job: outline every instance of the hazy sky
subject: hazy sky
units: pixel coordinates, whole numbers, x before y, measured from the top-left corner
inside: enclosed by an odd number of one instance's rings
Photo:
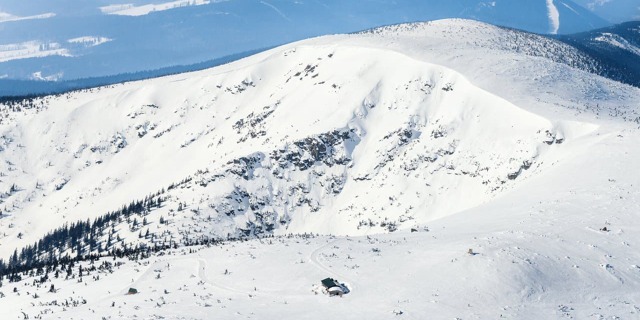
[[[76,15],[101,14],[97,7],[113,4],[119,4],[130,3],[138,5],[142,4],[170,2],[174,0],[25,0],[0,0],[0,12],[5,12],[13,15],[22,16],[34,15],[51,12],[61,15]],[[640,20],[640,0],[572,0],[575,2],[591,10],[596,14],[605,19],[615,23],[631,20]],[[276,2],[288,0],[271,0]],[[346,1],[361,1],[359,0],[343,0]],[[380,0],[385,1],[393,2],[393,0]],[[546,1],[544,0],[530,0],[533,1]],[[480,2],[489,0],[477,0]]]
[[[591,10],[603,18],[615,23],[632,20],[640,20],[640,0],[572,0],[575,2]]]

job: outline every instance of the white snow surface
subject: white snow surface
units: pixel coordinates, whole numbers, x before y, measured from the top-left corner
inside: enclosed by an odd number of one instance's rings
[[[67,42],[77,44],[81,44],[90,47],[99,45],[114,40],[106,37],[84,36],[83,37],[79,37],[71,39],[68,39]]]
[[[208,0],[179,0],[155,4],[148,4],[137,6],[133,4],[118,4],[99,7],[102,13],[115,15],[136,16],[140,16],[149,14],[153,12],[169,10],[182,7],[204,5],[212,2]]]
[[[38,19],[45,19],[50,18],[56,16],[56,14],[54,13],[45,13],[36,15],[26,16],[18,16],[14,15],[4,12],[0,12],[0,23],[6,22],[17,21],[29,20]]]
[[[53,74],[47,75],[43,75],[42,71],[39,71],[32,74],[32,78],[33,80],[46,81],[56,81],[60,79],[63,75],[62,73]]]
[[[222,246],[184,248],[139,262],[126,261],[112,273],[95,271],[92,276],[51,279],[58,292],[48,292],[49,283],[38,288],[31,278],[1,286],[0,317],[10,319],[27,314],[45,319],[138,318],[193,319],[224,318],[388,319],[396,315],[416,319],[479,319],[636,318],[640,309],[640,255],[639,246],[640,172],[633,169],[639,161],[640,90],[570,67],[566,60],[583,64],[581,53],[553,40],[466,20],[444,20],[435,22],[392,26],[358,34],[328,36],[293,43],[214,69],[36,99],[28,107],[2,106],[0,125],[0,194],[0,252],[6,259],[15,248],[33,243],[48,231],[67,222],[92,219],[164,189],[165,204],[144,217],[148,225],[135,227],[125,220],[111,227],[129,245],[154,242],[141,234],[149,229],[156,239],[188,239],[206,236],[273,231],[279,238],[226,243]],[[345,282],[352,292],[340,299],[314,293],[325,276]],[[306,232],[333,235],[304,238],[283,235]],[[140,294],[124,295],[130,287],[138,288]]]
[[[69,51],[59,43],[55,42],[43,42],[35,40],[26,42],[0,45],[0,62],[3,62],[13,60],[49,56],[54,55],[65,56],[69,56]]]
[[[32,58],[38,58],[50,56],[62,56],[69,57],[74,56],[73,50],[94,47],[114,40],[109,38],[100,36],[83,36],[66,40],[66,43],[50,42],[46,42],[35,40],[19,43],[4,44],[0,45],[0,62],[4,62],[14,60]]]

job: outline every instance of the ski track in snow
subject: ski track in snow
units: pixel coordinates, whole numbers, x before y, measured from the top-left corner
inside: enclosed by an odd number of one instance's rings
[[[279,15],[284,19],[290,22],[292,21],[282,12],[282,11],[272,4],[265,1],[260,1],[260,3],[261,3],[268,7],[272,9]]]
[[[575,14],[578,16],[581,14],[578,12],[572,7],[566,3],[564,2],[560,3],[565,7],[570,10]]]
[[[346,241],[343,239],[335,239],[323,245],[316,249],[308,256],[308,260],[315,266],[319,269],[325,272],[329,275],[335,278],[341,282],[348,282],[349,287],[350,291],[355,284],[352,279],[348,277],[338,273],[336,271],[322,263],[320,260],[320,256],[326,249],[334,246],[338,243]]]
[[[554,3],[554,0],[546,0],[547,2],[548,13],[549,17],[550,27],[550,34],[557,34],[560,27],[560,15],[558,10]]]
[[[201,258],[200,258],[196,261],[198,261],[198,275],[199,277],[203,282],[208,284],[216,288],[233,293],[238,294],[246,295],[252,293],[233,289],[233,288],[222,285],[216,282],[214,282],[208,279],[206,272],[207,267],[207,263],[205,259]]]

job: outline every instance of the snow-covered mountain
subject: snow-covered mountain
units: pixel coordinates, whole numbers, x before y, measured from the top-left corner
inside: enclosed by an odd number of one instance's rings
[[[572,33],[607,26],[607,22],[569,0],[508,0],[485,1],[475,0],[453,1],[438,0],[362,1],[339,1],[335,0],[307,1],[282,0],[278,1],[233,0],[227,1],[81,1],[52,1],[38,0],[27,3],[20,1],[9,1],[0,7],[0,56],[0,78],[57,81],[153,70],[169,66],[188,65],[243,52],[265,48],[319,35],[360,31],[382,25],[447,18],[467,18],[538,33]],[[5,83],[14,86],[19,83]]]
[[[389,26],[355,34],[327,36],[289,44],[213,69],[39,98],[4,102],[0,122],[0,210],[0,252],[7,268],[50,262],[39,271],[12,274],[0,291],[0,314],[8,318],[24,314],[49,318],[131,317],[205,319],[215,310],[224,318],[327,317],[386,319],[396,314],[422,319],[434,314],[449,318],[491,318],[630,317],[637,316],[640,255],[637,250],[638,172],[632,169],[639,159],[640,89],[593,74],[598,67],[586,54],[557,40],[467,20],[440,21]],[[346,282],[353,292],[338,301],[314,294],[319,279],[332,276]],[[137,260],[141,255],[153,257],[136,262],[112,257],[70,265],[65,259],[108,253]],[[209,247],[197,245],[247,237],[267,238]],[[169,246],[179,248],[152,254],[151,250]],[[140,289],[139,294],[126,296],[129,287]]]
[[[597,63],[600,67],[598,73],[610,78],[640,87],[640,47],[640,21],[629,22],[610,27],[577,34],[564,36],[560,37],[561,40],[573,46],[590,55]]]

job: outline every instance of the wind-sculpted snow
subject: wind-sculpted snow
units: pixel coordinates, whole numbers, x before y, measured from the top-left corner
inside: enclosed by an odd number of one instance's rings
[[[457,44],[458,46],[482,48],[536,57],[542,57],[557,63],[563,64],[589,72],[598,73],[602,68],[592,57],[571,46],[541,35],[510,29],[497,27],[486,24],[471,21],[459,20],[447,20],[423,23],[392,25],[365,31],[360,34],[374,34],[386,37],[397,37],[417,36],[426,29],[430,31],[426,36],[436,39],[442,39],[449,38],[453,35],[461,35],[450,40],[450,44]]]

